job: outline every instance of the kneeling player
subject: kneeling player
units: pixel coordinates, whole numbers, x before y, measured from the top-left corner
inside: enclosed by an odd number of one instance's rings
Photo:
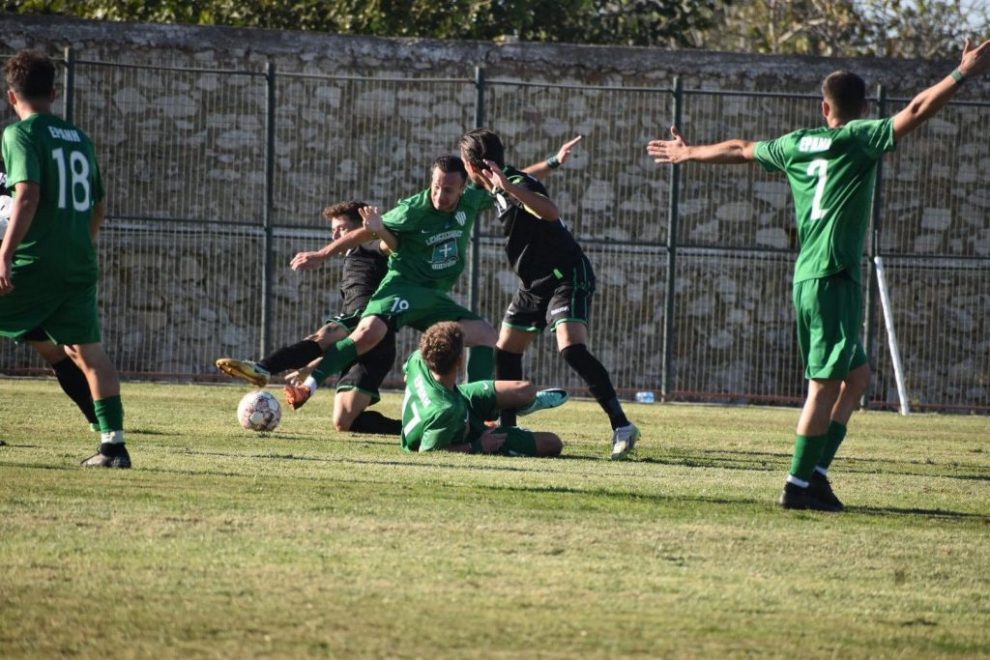
[[[447,450],[451,451],[526,456],[558,456],[564,446],[558,435],[547,432],[535,432],[516,427],[487,428],[484,422],[497,419],[502,409],[512,409],[523,415],[560,405],[568,399],[565,391],[554,389],[538,392],[529,381],[479,381],[457,385],[458,374],[464,363],[464,335],[458,324],[453,322],[441,322],[429,328],[422,336],[419,350],[412,354],[404,367],[406,383],[403,411],[402,447],[407,451]]]

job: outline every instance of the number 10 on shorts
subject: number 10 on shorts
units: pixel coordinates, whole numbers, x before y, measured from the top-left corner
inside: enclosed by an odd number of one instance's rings
[[[394,314],[404,312],[408,310],[410,306],[408,301],[397,297],[394,301],[390,311]]]

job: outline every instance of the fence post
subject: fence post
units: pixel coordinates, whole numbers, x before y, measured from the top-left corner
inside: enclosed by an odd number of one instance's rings
[[[676,331],[674,324],[674,305],[676,253],[679,199],[680,165],[672,164],[671,169],[669,192],[669,221],[667,241],[667,280],[665,304],[663,336],[663,356],[661,383],[661,400],[665,401],[669,399],[672,388],[674,355],[674,342]],[[675,75],[673,83],[673,125],[681,128],[683,96],[681,78]]]
[[[480,225],[477,219],[472,228],[470,260],[470,272],[469,307],[475,313],[479,313],[480,262],[481,262]],[[475,113],[474,123],[476,128],[482,127],[485,122],[484,94],[485,88],[485,71],[483,66],[476,66],[474,83],[476,90]]]
[[[877,301],[877,283],[875,257],[880,255],[881,228],[882,222],[882,207],[883,157],[877,161],[871,213],[872,227],[868,248],[869,263],[865,305],[866,347],[871,371],[875,373],[877,369],[877,356],[879,349],[878,336]],[[886,113],[886,90],[882,84],[877,86],[877,117],[884,117]],[[864,409],[868,408],[876,386],[876,378],[871,378],[867,390],[859,403]]]
[[[68,123],[73,123],[74,107],[73,100],[74,78],[75,58],[73,50],[67,46],[64,50],[64,56],[66,68],[66,72],[63,83],[64,114],[64,118]]]
[[[276,98],[275,81],[275,64],[268,60],[265,71],[266,89],[266,135],[265,158],[265,201],[262,213],[264,236],[264,261],[263,265],[260,354],[267,355],[272,347],[273,305],[272,295],[273,291],[274,255],[272,216],[274,205],[275,105]]]

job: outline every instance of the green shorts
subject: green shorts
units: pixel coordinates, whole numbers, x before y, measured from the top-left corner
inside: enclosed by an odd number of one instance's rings
[[[457,386],[461,394],[467,401],[469,412],[469,429],[468,438],[475,452],[480,451],[480,436],[488,430],[484,422],[497,419],[500,413],[496,400],[495,381],[489,380],[462,384]],[[497,427],[491,431],[496,434],[505,434],[506,438],[499,453],[504,455],[519,456],[536,456],[535,434],[531,431],[517,427]]]
[[[516,456],[536,456],[536,441],[534,432],[520,427],[498,427],[492,430],[493,434],[504,434],[506,438],[499,452],[501,455]]]
[[[867,363],[867,356],[861,341],[861,334],[863,314],[863,299],[861,286],[844,271],[833,276],[794,283],[793,300],[796,312],[798,342],[805,367],[805,377],[810,380],[842,380],[853,370]]]
[[[97,299],[97,284],[66,284],[59,287],[51,287],[41,294],[36,289],[18,288],[15,280],[15,288],[10,294],[0,297],[0,335],[19,342],[25,340],[27,335],[38,328],[42,329],[53,343],[71,345],[100,343],[101,332]]]
[[[457,303],[445,293],[435,289],[410,285],[397,279],[385,279],[377,291],[373,294],[361,317],[377,316],[383,319],[394,330],[407,326],[423,331],[440,321],[481,320],[480,316]]]

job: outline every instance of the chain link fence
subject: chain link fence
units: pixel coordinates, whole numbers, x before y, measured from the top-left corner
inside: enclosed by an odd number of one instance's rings
[[[669,88],[560,85],[491,79],[479,68],[474,79],[379,78],[258,71],[157,67],[75,60],[69,52],[62,64],[63,95],[56,109],[88,132],[96,144],[108,193],[109,215],[99,240],[105,346],[126,376],[183,380],[217,380],[212,362],[219,356],[255,357],[311,333],[338,304],[339,262],[303,274],[287,266],[294,252],[319,248],[330,239],[321,208],[339,200],[358,199],[385,207],[426,187],[433,158],[456,150],[457,138],[468,128],[487,124],[503,135],[513,165],[540,161],[573,135],[586,135],[574,158],[548,178],[546,186],[597,270],[598,286],[592,316],[591,344],[623,394],[652,389],[667,400],[797,403],[803,399],[804,382],[794,332],[790,285],[797,244],[787,180],[757,167],[657,166],[645,155],[645,143],[676,121],[689,142],[703,143],[735,137],[766,138],[822,122],[818,96],[683,89],[675,79]],[[884,255],[910,399],[914,408],[990,413],[990,200],[981,173],[986,171],[985,136],[990,130],[990,103],[955,103],[886,157],[878,180],[873,229],[863,266],[868,290],[865,334],[877,377],[867,403],[875,408],[895,408],[897,399],[870,257]],[[492,213],[482,217],[473,245],[470,268],[454,295],[497,324],[515,288]],[[559,384],[577,391],[583,385],[557,356],[553,340],[543,336],[525,357],[526,374],[542,385]],[[39,373],[45,366],[27,346],[0,343],[0,373]],[[872,103],[870,114],[884,117],[904,106],[908,99],[886,99],[881,88]],[[400,333],[400,357],[413,350],[419,335],[410,330]],[[389,382],[397,387],[401,379],[398,362]]]

